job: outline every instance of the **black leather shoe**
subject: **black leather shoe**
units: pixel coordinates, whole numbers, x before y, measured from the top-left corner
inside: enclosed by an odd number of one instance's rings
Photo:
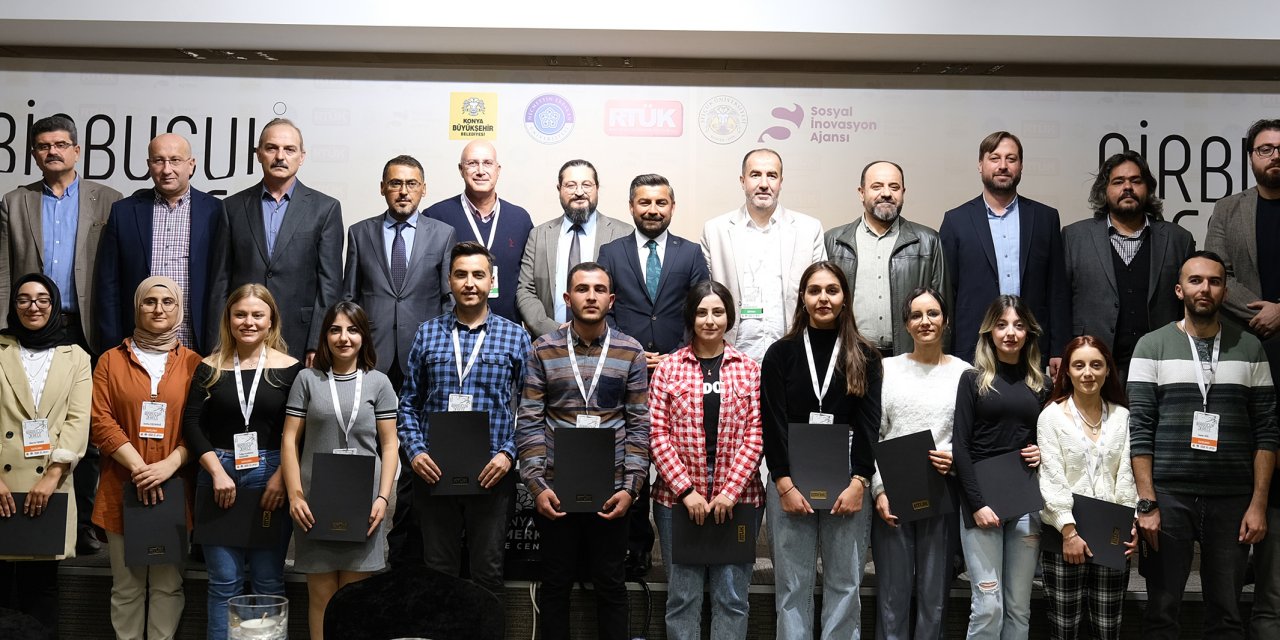
[[[83,527],[78,530],[78,534],[76,546],[76,551],[77,555],[93,555],[99,552],[102,547],[102,543],[98,538],[92,527]]]

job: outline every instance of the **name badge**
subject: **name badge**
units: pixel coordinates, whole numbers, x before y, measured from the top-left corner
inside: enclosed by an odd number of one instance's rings
[[[167,403],[161,402],[143,402],[139,430],[139,437],[146,439],[163,439],[165,430]]]
[[[260,461],[258,446],[258,440],[256,432],[234,434],[233,441],[235,470],[253,469],[259,467]]]
[[[592,415],[585,415],[579,414],[576,419],[576,426],[579,428],[600,428],[601,424],[600,416]]]
[[[448,412],[463,411],[472,411],[473,403],[473,396],[470,394],[464,394],[450,393],[448,400]]]
[[[1192,449],[1214,452],[1218,451],[1219,422],[1220,418],[1219,414],[1197,411],[1193,413],[1192,436],[1190,445]]]
[[[814,412],[810,412],[809,417],[809,424],[824,424],[829,425],[834,423],[834,415],[829,413]]]
[[[40,457],[50,454],[52,450],[47,419],[36,419],[32,420],[23,420],[22,426],[24,458]]]
[[[336,448],[332,450],[332,454],[343,455],[357,455],[357,450],[354,448]]]
[[[498,266],[494,264],[492,268],[493,280],[493,284],[488,294],[488,299],[494,299],[499,297],[499,289]]]
[[[764,308],[761,296],[761,291],[759,287],[742,287],[742,298],[740,302],[739,316],[744,319],[762,319],[764,312]]]

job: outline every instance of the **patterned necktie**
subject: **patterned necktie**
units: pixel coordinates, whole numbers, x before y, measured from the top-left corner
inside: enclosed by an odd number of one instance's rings
[[[407,224],[406,222],[397,222],[394,226],[396,235],[393,240],[390,264],[393,288],[398,291],[402,288],[407,272],[407,259],[405,242],[402,233]]]
[[[583,233],[583,229],[582,225],[578,223],[574,223],[571,227],[572,238],[568,256],[567,270],[581,263],[581,259],[580,238]]]
[[[657,251],[657,244],[655,240],[651,239],[645,245],[649,251],[647,259],[645,281],[649,296],[652,301],[656,301],[659,283],[661,275],[661,263]]]

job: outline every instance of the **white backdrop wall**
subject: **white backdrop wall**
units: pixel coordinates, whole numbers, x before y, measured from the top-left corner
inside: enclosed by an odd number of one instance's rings
[[[303,130],[308,154],[299,178],[342,201],[347,225],[386,208],[378,192],[380,171],[387,158],[406,152],[423,161],[429,192],[423,205],[459,193],[462,185],[455,164],[465,140],[451,126],[474,117],[462,110],[466,97],[483,100],[483,114],[468,102],[480,131],[490,125],[502,168],[500,196],[527,207],[537,223],[558,215],[556,171],[566,159],[589,158],[599,168],[600,207],[606,214],[626,218],[626,187],[633,175],[650,172],[665,174],[674,184],[678,199],[673,229],[677,234],[696,239],[706,218],[737,207],[744,199],[737,180],[742,155],[755,147],[776,148],[785,160],[782,203],[819,217],[828,228],[849,221],[862,210],[857,198],[858,171],[871,159],[895,160],[906,168],[905,216],[936,228],[945,210],[979,194],[976,150],[979,139],[994,130],[1007,129],[1021,136],[1026,149],[1021,193],[1060,208],[1064,224],[1087,216],[1086,195],[1100,157],[1121,150],[1124,145],[1146,152],[1160,182],[1167,212],[1201,239],[1213,201],[1252,184],[1242,137],[1250,122],[1262,117],[1280,117],[1280,96],[1255,83],[967,78],[851,77],[826,75],[588,71],[420,70],[0,61],[0,189],[7,190],[39,175],[25,152],[26,127],[35,119],[58,111],[72,116],[81,128],[81,174],[127,192],[147,186],[145,152],[153,127],[185,134],[192,143],[197,165],[195,187],[207,191],[232,193],[255,183],[261,174],[251,151],[258,129],[277,114],[293,119]],[[530,134],[530,105],[543,105],[544,131]],[[551,123],[551,115],[572,113],[572,125]]]

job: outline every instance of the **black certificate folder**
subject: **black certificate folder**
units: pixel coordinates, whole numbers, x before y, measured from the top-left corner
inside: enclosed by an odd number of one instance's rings
[[[306,498],[315,521],[314,525],[305,535],[311,540],[350,542],[365,542],[369,525],[368,521],[374,498],[374,479],[377,457],[370,455],[348,455],[328,453],[314,453],[312,461],[311,486]]]
[[[123,532],[125,565],[136,566],[163,564],[176,564],[185,562],[187,551],[186,504],[185,484],[182,478],[173,476],[162,485],[164,500],[154,505],[145,505],[138,500],[136,486],[127,480],[123,484],[124,505],[123,512]]]
[[[68,501],[68,496],[64,493],[52,493],[42,514],[36,517],[30,517],[21,513],[26,499],[27,493],[12,493],[12,498],[19,512],[7,518],[0,517],[0,555],[27,556],[50,556],[61,555],[65,550]]]
[[[1095,564],[1119,570],[1126,570],[1125,543],[1130,540],[1135,516],[1134,508],[1073,493],[1073,515],[1076,521],[1076,530],[1085,541],[1093,555],[1088,561]]]
[[[570,513],[589,513],[601,511],[605,502],[615,493],[614,453],[615,433],[614,429],[566,427],[555,429],[554,474],[552,488],[560,502],[560,511]]]
[[[791,464],[791,478],[797,489],[815,510],[830,510],[838,496],[851,483],[850,456],[849,451],[850,429],[849,425],[836,425],[791,423],[789,427],[788,445]]]
[[[979,488],[986,503],[1001,521],[1007,521],[1018,518],[1025,514],[1042,510],[1044,504],[1040,489],[1036,470],[1027,466],[1019,451],[1016,450],[977,462],[974,466]],[[981,506],[975,505],[975,509]]]
[[[684,504],[676,502],[672,510],[672,562],[678,564],[709,565],[754,563],[756,555],[755,545],[756,539],[757,508],[748,504],[736,504],[733,509],[732,518],[720,524],[715,523],[714,514],[709,511],[702,525],[698,525],[691,520]]]
[[[930,460],[928,452],[936,447],[931,431],[925,430],[919,432],[883,441],[874,445],[878,469],[891,510],[901,523],[916,521],[955,512],[955,506],[947,487],[945,477],[938,473]]]
[[[428,415],[430,446],[429,455],[441,470],[441,479],[434,484],[418,483],[430,495],[465,495],[486,494],[492,491],[480,486],[479,475],[491,459],[490,450],[490,428],[488,412],[480,411],[460,412],[433,412]]]
[[[281,544],[289,533],[285,523],[290,520],[286,509],[273,511],[262,509],[260,503],[264,489],[237,487],[235,500],[230,508],[224,509],[215,504],[212,488],[208,486],[197,486],[195,504],[195,525],[193,539],[196,544],[249,548],[268,548]]]

